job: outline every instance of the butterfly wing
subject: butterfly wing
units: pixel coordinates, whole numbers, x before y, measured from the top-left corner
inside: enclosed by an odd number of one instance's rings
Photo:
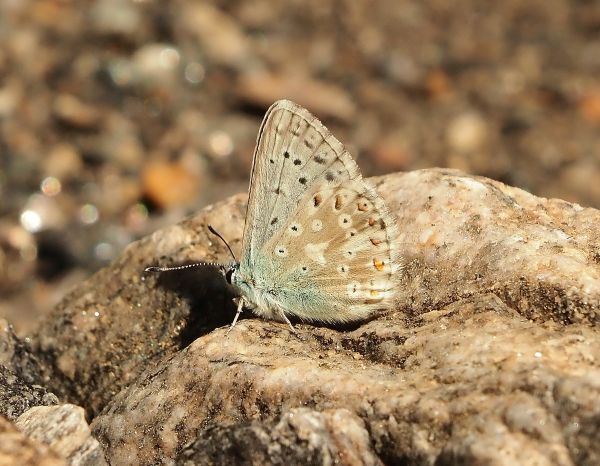
[[[281,312],[307,320],[334,322],[360,320],[391,303],[398,280],[399,259],[395,241],[398,233],[395,219],[387,209],[383,200],[362,178],[355,162],[339,141],[307,110],[289,101],[278,101],[269,109],[260,128],[253,163],[249,200],[238,279],[247,300],[254,305],[257,314],[273,318],[280,318]]]
[[[258,314],[277,318],[277,311],[296,316],[304,320],[327,322],[345,322],[363,319],[379,309],[386,308],[392,303],[400,275],[400,263],[396,241],[398,234],[396,220],[386,207],[382,198],[363,179],[353,179],[334,186],[321,185],[304,194],[287,222],[266,243],[257,257],[255,273],[257,281],[267,293],[266,306],[256,310]]]
[[[267,240],[288,221],[295,209],[300,198],[310,189],[316,185],[332,185],[355,179],[361,178],[357,165],[343,146],[316,118],[303,108],[287,100],[282,100],[273,104],[267,112],[260,128],[253,159],[248,206],[242,244],[241,269],[253,269],[257,256]]]

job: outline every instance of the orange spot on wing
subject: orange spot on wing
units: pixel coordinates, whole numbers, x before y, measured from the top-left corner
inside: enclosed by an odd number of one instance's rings
[[[381,244],[382,241],[374,238],[370,238],[371,243],[376,246],[380,244]]]
[[[378,259],[374,258],[373,261],[374,267],[379,271],[383,271],[384,269],[384,262]]]

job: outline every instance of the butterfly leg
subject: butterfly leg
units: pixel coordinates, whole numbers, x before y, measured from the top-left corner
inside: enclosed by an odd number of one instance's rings
[[[292,324],[283,311],[284,310],[279,310],[280,314],[284,321],[287,322],[287,323],[290,328],[290,329],[294,335],[298,336],[298,334]]]
[[[226,331],[226,335],[234,328],[243,309],[243,305],[245,304],[245,300],[241,297],[239,299],[238,297],[238,302],[237,311],[233,321],[230,326],[228,330]]]

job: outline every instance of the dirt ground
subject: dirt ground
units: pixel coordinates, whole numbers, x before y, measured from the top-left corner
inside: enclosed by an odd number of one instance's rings
[[[26,337],[44,314],[75,284],[114,258],[128,243],[227,195],[246,190],[253,147],[261,116],[272,101],[286,96],[314,112],[357,158],[365,176],[435,166],[457,168],[523,188],[543,197],[556,197],[599,208],[600,202],[600,2],[593,0],[424,1],[368,0],[218,1],[212,2],[135,0],[53,1],[1,0],[0,5],[0,316],[14,323],[18,333]]]

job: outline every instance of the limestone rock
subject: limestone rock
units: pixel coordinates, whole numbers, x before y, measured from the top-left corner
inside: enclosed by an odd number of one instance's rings
[[[343,464],[378,465],[382,463],[373,452],[369,442],[369,435],[361,419],[346,409],[327,410],[318,412],[305,408],[297,408],[283,414],[276,425],[256,422],[244,425],[222,426],[214,426],[203,430],[198,439],[186,447],[178,456],[176,463],[183,466],[190,466],[200,464],[228,464],[236,457],[237,464],[334,464],[338,462]]]
[[[68,404],[56,406],[39,406],[30,409],[20,416],[15,423],[18,428],[32,438],[50,446],[55,451],[68,460],[70,466],[101,466],[107,464],[99,444],[91,435],[89,427],[85,419],[83,408]]]
[[[524,191],[486,178],[464,175],[457,171],[434,169],[398,174],[379,179],[379,188],[398,217],[402,232],[399,239],[407,267],[399,300],[401,305],[417,313],[454,301],[459,297],[488,292],[494,293],[525,317],[541,321],[552,319],[560,322],[598,324],[600,319],[600,211],[586,208],[560,200],[539,198]]]
[[[42,384],[44,379],[42,367],[37,359],[31,352],[27,344],[19,339],[15,334],[11,325],[4,319],[0,319],[0,366],[4,366],[8,370],[17,375],[24,382],[28,384]]]
[[[0,415],[9,419],[14,420],[25,411],[33,406],[57,404],[58,398],[40,385],[42,381],[39,371],[39,365],[26,346],[14,334],[11,327],[6,320],[0,318]]]
[[[4,466],[67,466],[67,462],[51,449],[47,446],[31,439],[17,429],[11,422],[0,416],[0,464]]]
[[[0,415],[4,416],[13,421],[24,412],[32,407],[42,405],[51,405],[59,403],[57,397],[41,386],[27,384],[13,372],[0,364]]]
[[[262,464],[265,452],[300,451],[299,445],[306,445],[305,458],[325,462],[334,455],[341,464],[382,463],[441,464],[600,464],[600,340],[596,326],[600,311],[599,212],[562,201],[543,199],[493,181],[448,170],[423,170],[371,180],[399,219],[404,268],[396,308],[360,325],[332,328],[296,323],[299,339],[282,324],[245,317],[226,338],[224,327],[233,316],[232,298],[217,271],[210,268],[143,276],[146,265],[172,265],[205,260],[230,261],[224,247],[207,232],[209,222],[239,251],[246,195],[235,196],[130,246],[122,256],[71,293],[46,320],[33,340],[33,349],[43,360],[52,390],[86,407],[94,419],[91,426],[111,464],[151,464],[169,461],[221,460],[229,453],[242,464]],[[297,413],[320,437],[314,440],[300,425],[289,424],[289,413]],[[334,434],[331,428],[340,412],[354,432]],[[359,449],[366,457],[353,456]]]

